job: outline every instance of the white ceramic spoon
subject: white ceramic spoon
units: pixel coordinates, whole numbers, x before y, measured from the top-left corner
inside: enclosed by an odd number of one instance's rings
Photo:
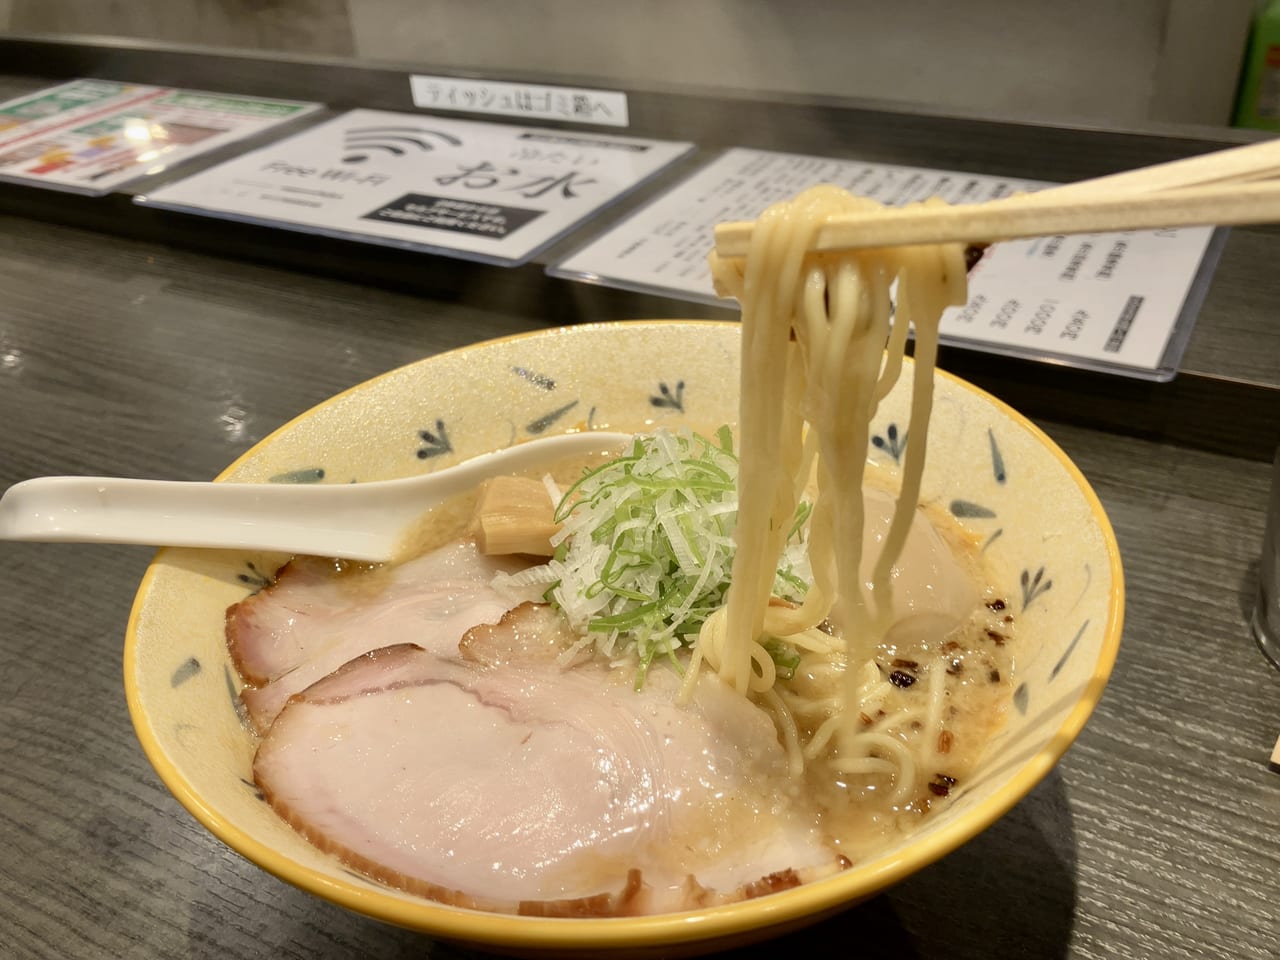
[[[382,562],[396,556],[407,531],[431,506],[467,490],[486,478],[595,452],[616,452],[632,438],[627,433],[585,432],[543,438],[478,456],[452,467],[412,478],[351,484],[213,483],[82,477],[41,477],[12,485],[0,499],[0,539],[45,542],[93,542],[265,550]]]

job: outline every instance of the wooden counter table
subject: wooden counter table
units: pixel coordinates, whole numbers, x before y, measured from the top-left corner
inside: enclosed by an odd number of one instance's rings
[[[1082,736],[1051,775],[1011,812],[969,844],[882,895],[808,930],[740,952],[740,956],[991,958],[1274,958],[1280,955],[1280,778],[1266,763],[1280,728],[1280,673],[1265,662],[1248,631],[1280,399],[1280,233],[1260,228],[1232,233],[1178,380],[1158,386],[1065,372],[949,349],[943,362],[1023,407],[1065,449],[1095,486],[1118,532],[1128,586],[1125,637],[1107,694]],[[380,270],[376,252],[343,270],[328,269],[336,248],[293,245],[293,260],[260,252],[261,236],[246,232],[245,258],[189,235],[205,224],[178,218],[117,231],[83,206],[41,208],[30,190],[0,187],[0,478],[0,488],[35,475],[88,473],[207,480],[273,428],[341,389],[421,357],[479,340],[590,319],[719,314],[679,303],[548,280],[537,266],[509,271],[423,257]],[[122,695],[121,652],[128,609],[152,551],[136,547],[1,544],[0,557],[0,958],[319,958],[464,957],[468,951],[348,913],[272,878],[209,836],[162,787],[134,738]],[[977,166],[1066,177],[1058,145],[1073,145],[1080,171],[1095,172],[1208,148],[1209,136],[1134,135],[880,113],[887,159],[929,161],[927,129],[938,129],[938,167],[972,154]]]

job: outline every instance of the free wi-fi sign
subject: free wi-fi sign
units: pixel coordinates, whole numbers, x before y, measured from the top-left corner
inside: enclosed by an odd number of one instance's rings
[[[364,163],[376,156],[389,157],[399,157],[416,152],[430,152],[444,145],[457,147],[462,145],[462,140],[451,134],[422,127],[406,126],[374,126],[348,129],[344,133],[342,163],[353,164]]]

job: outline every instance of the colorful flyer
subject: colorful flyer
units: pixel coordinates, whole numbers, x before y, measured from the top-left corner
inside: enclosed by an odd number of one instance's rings
[[[99,196],[133,181],[165,171],[179,163],[319,110],[321,104],[200,92],[106,81],[81,79],[0,104],[0,179]]]
[[[217,217],[262,223],[344,238],[513,265],[524,262],[559,237],[693,148],[691,144],[451,119],[433,115],[359,109],[136,199],[141,203]]]
[[[951,344],[1156,380],[1172,379],[1212,273],[1224,234],[1209,227],[1056,237],[1004,242],[991,246],[970,275],[968,305],[946,310],[941,325],[942,340]],[[832,183],[892,206],[938,196],[954,204],[980,202],[1049,186],[1044,182],[733,148],[550,269],[552,275],[718,304],[706,262],[717,222],[754,219],[769,205],[819,183]]]

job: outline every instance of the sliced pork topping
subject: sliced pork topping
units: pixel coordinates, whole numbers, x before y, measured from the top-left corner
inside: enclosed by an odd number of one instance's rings
[[[289,698],[350,661],[376,648],[410,642],[445,657],[456,657],[461,636],[475,625],[497,622],[511,605],[489,586],[496,573],[517,570],[521,563],[506,558],[480,556],[473,542],[465,539],[396,567],[374,568],[315,558],[297,558],[282,569],[274,585],[228,609],[226,628],[229,648],[237,668],[250,685],[241,696],[258,731],[267,729]]]
[[[497,623],[477,625],[466,632],[459,644],[459,653],[463,659],[493,667],[512,662],[561,662],[580,638],[569,627],[563,616],[548,604],[523,603],[506,613]],[[583,653],[583,660],[591,654]]]
[[[638,694],[626,673],[594,661],[566,670],[541,653],[511,655],[498,668],[472,660],[446,660],[410,645],[364,655],[288,703],[260,746],[254,777],[273,806],[311,841],[382,881],[446,902],[511,912],[581,915],[669,910],[751,895],[769,886],[769,875],[805,877],[839,869],[839,858],[822,839],[806,806],[796,811],[778,785],[786,776],[785,757],[768,716],[709,676],[703,676],[694,702],[686,708],[673,702],[678,678],[657,668]],[[489,635],[484,646],[491,652],[499,642]],[[507,621],[541,613],[530,609]]]

